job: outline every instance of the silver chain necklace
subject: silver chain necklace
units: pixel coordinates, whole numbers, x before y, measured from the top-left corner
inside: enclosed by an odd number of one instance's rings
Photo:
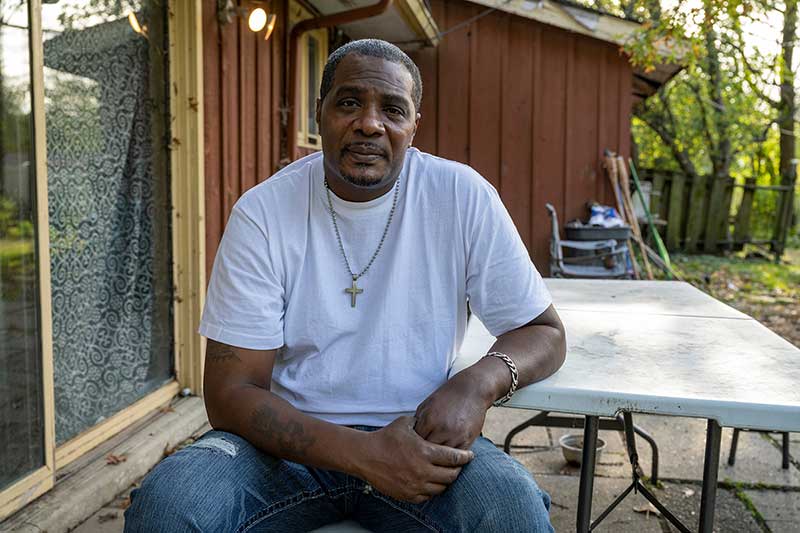
[[[348,271],[352,279],[352,286],[344,290],[351,295],[351,307],[355,307],[356,303],[356,296],[364,292],[364,290],[358,287],[356,282],[361,277],[367,273],[380,251],[387,235],[396,207],[398,196],[400,179],[398,178],[394,186],[394,192],[393,201],[389,216],[381,238],[376,250],[368,263],[360,273],[354,274],[347,258],[336,219],[336,213],[333,206],[329,184],[326,177],[324,181],[329,207],[337,240]]]

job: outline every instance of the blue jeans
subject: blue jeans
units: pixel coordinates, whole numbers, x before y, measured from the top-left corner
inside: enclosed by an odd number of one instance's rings
[[[161,461],[145,478],[140,488],[133,491],[131,504],[125,513],[125,532],[211,532],[215,533],[252,532],[304,532],[346,519],[354,520],[373,532],[435,531],[440,532],[553,532],[549,517],[550,496],[539,489],[528,470],[481,436],[472,446],[475,456],[445,492],[422,504],[411,504],[383,495],[358,478],[338,472],[308,467],[268,456],[237,435],[220,431],[209,431],[198,441]]]

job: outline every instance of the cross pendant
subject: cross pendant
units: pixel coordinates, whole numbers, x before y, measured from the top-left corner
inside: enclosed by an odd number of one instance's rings
[[[363,289],[358,288],[356,284],[357,279],[354,275],[352,282],[352,287],[345,289],[345,293],[346,292],[351,294],[351,307],[356,307],[356,296],[364,292]]]

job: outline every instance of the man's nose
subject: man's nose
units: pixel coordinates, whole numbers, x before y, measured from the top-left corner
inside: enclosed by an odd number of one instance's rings
[[[381,135],[385,133],[385,128],[380,111],[380,110],[372,106],[364,106],[355,126],[356,130],[364,135],[369,137],[377,135]]]

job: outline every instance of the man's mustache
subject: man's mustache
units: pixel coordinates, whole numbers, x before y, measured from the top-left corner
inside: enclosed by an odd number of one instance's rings
[[[370,155],[379,155],[387,158],[387,151],[378,144],[366,142],[357,142],[355,143],[349,143],[343,147],[342,152],[349,151],[359,154]]]

